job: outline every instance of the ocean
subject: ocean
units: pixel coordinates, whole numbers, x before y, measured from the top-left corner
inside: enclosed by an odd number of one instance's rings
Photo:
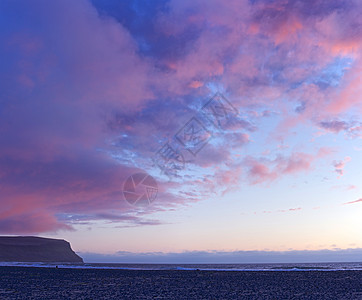
[[[362,270],[362,262],[334,263],[285,263],[255,264],[136,264],[114,263],[86,263],[80,264],[48,263],[42,263],[4,262],[0,262],[0,266],[32,267],[53,268],[84,269],[107,269],[130,270],[171,270],[188,271],[192,270],[209,271],[333,271]]]
[[[0,267],[0,300],[45,299],[106,299],[213,299],[303,299],[307,300],[316,299],[353,299],[362,300],[362,263],[270,264],[105,264],[87,263],[80,265],[66,264],[18,263],[3,263]]]

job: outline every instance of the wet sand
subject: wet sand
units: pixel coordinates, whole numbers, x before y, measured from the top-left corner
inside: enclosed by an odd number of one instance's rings
[[[230,272],[200,271],[151,271],[92,269],[73,269],[0,267],[0,299],[362,299],[362,271],[257,271]]]

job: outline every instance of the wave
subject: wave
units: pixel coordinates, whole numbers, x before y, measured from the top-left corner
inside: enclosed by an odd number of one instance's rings
[[[150,270],[189,271],[219,271],[223,272],[228,271],[276,271],[348,271],[362,271],[362,263],[331,263],[301,264],[141,264],[97,263],[80,263],[76,264],[72,263],[50,263],[34,262],[30,263],[18,262],[0,262],[0,267],[22,267],[45,268],[55,268],[78,269],[105,269],[128,270],[148,271]]]

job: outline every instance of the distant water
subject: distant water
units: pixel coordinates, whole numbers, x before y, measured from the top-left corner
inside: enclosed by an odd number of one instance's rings
[[[212,271],[330,271],[353,270],[362,270],[362,262],[350,263],[290,263],[254,264],[135,264],[113,263],[90,263],[78,264],[34,263],[12,263],[0,262],[0,266],[10,266],[33,267],[40,267],[55,268],[56,266],[59,268],[65,268],[100,269],[114,269],[137,270],[189,270]]]

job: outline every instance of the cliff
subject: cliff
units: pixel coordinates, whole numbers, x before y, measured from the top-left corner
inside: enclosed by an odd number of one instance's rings
[[[61,263],[59,262],[82,263],[83,259],[76,254],[71,248],[70,243],[64,240],[28,236],[20,237],[0,237],[0,262],[54,262]]]

